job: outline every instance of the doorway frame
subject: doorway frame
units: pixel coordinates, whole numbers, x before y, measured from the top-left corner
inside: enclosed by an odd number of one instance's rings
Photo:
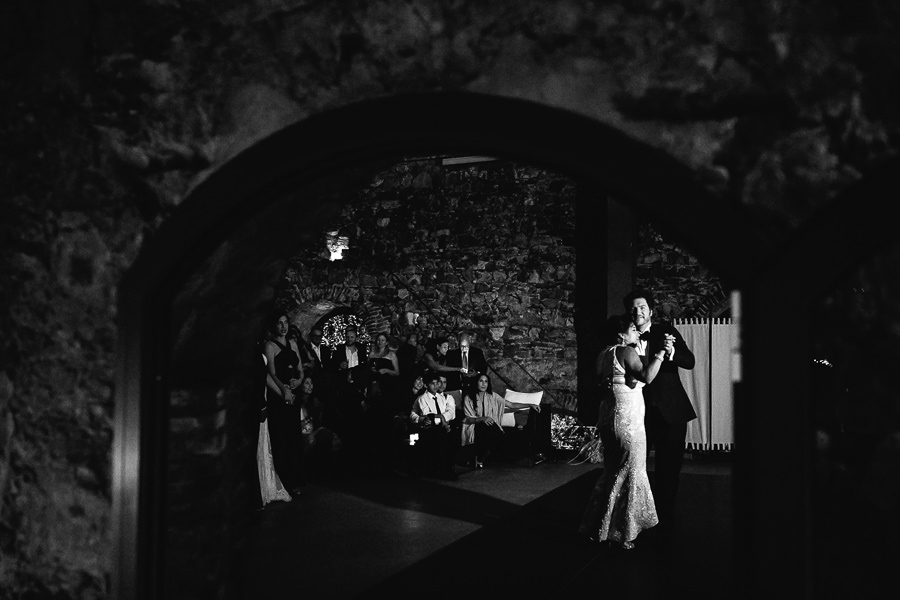
[[[274,189],[338,175],[342,169],[385,158],[444,153],[496,156],[557,171],[604,192],[597,200],[606,203],[607,194],[661,227],[720,276],[729,289],[741,291],[742,379],[735,387],[736,442],[742,449],[735,463],[735,560],[737,583],[742,596],[755,597],[769,594],[808,597],[810,589],[810,522],[796,523],[809,505],[812,441],[797,433],[811,432],[807,377],[770,372],[768,342],[788,327],[809,333],[808,311],[784,311],[785,306],[809,306],[836,278],[868,254],[861,244],[848,253],[835,239],[873,239],[873,224],[862,220],[863,206],[886,206],[890,196],[857,185],[823,217],[812,222],[783,245],[775,244],[757,229],[746,211],[712,195],[696,181],[693,171],[670,156],[592,118],[533,102],[464,92],[400,94],[330,110],[280,130],[233,158],[199,184],[142,250],[120,285],[116,412],[113,446],[112,596],[124,599],[158,598],[162,554],[160,518],[164,488],[168,345],[163,333],[169,330],[171,305],[177,289],[190,270],[219,246],[246,217],[267,209]],[[782,406],[774,425],[770,404]],[[757,492],[774,487],[781,490],[781,496]],[[888,218],[874,225],[888,233]],[[786,467],[773,473],[773,460]],[[772,535],[780,536],[778,547],[771,546]],[[768,399],[761,410],[759,398]]]

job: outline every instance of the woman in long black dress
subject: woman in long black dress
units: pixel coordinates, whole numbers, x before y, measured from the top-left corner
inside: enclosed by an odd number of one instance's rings
[[[365,403],[366,409],[365,430],[367,443],[369,448],[368,456],[371,469],[377,471],[386,470],[391,466],[392,451],[392,418],[396,407],[399,376],[399,363],[396,353],[390,348],[387,334],[382,332],[376,335],[373,346],[368,355],[368,363],[370,374]]]
[[[370,352],[368,357],[371,376],[367,396],[367,403],[370,409],[374,409],[392,415],[396,404],[396,397],[400,372],[398,358],[395,352],[390,348],[387,333],[378,333],[374,341],[374,347]]]
[[[302,447],[301,441],[299,406],[295,404],[294,390],[300,385],[303,377],[299,348],[295,339],[288,337],[290,323],[287,314],[281,313],[274,319],[265,348],[268,370],[267,385],[270,392],[267,396],[267,409],[274,467],[284,485],[293,496],[299,494],[302,481],[300,463]]]

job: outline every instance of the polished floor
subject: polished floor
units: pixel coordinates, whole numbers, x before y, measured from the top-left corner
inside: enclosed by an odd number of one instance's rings
[[[345,470],[340,475],[311,481],[294,501],[273,503],[258,512],[241,578],[243,598],[319,597],[324,598],[412,597],[447,598],[469,594],[565,598],[584,593],[614,593],[633,598],[658,598],[687,595],[692,598],[732,598],[733,575],[731,466],[727,458],[695,457],[685,459],[673,536],[666,544],[645,532],[634,550],[622,551],[584,542],[576,534],[577,523],[601,467],[591,464],[571,465],[566,454],[560,453],[533,467],[528,461],[510,461],[475,470],[460,466],[458,481],[409,477],[396,471],[375,475]]]

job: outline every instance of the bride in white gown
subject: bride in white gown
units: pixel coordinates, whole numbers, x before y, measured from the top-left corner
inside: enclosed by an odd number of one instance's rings
[[[291,496],[282,483],[274,468],[268,425],[268,418],[264,418],[260,424],[257,449],[257,463],[262,505],[264,506],[271,502],[278,501],[291,502]],[[262,362],[267,363],[264,353]],[[268,388],[264,391],[268,395]]]
[[[654,379],[665,356],[664,352],[651,356],[645,365],[632,346],[638,339],[637,331],[626,315],[610,317],[607,322],[609,346],[600,353],[597,362],[597,374],[602,386],[610,385],[600,404],[598,428],[602,445],[604,468],[588,502],[579,530],[583,536],[601,542],[608,541],[630,550],[639,533],[656,525],[658,518],[646,468],[647,443],[644,422],[645,408],[642,387]]]

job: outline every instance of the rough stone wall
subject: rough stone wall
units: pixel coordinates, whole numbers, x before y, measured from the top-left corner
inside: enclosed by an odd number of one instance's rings
[[[417,330],[423,343],[427,337],[455,336],[461,330],[472,330],[500,377],[496,382],[523,391],[537,389],[573,391],[575,386],[575,345],[573,325],[574,261],[574,182],[543,170],[500,161],[464,167],[442,167],[439,160],[404,162],[379,176],[346,207],[341,219],[333,227],[349,237],[350,247],[339,262],[325,259],[319,247],[293,259],[285,280],[284,303],[297,313],[333,296],[333,285],[351,291],[348,304],[366,318],[370,333],[382,330],[401,337]],[[418,324],[409,325],[408,313],[419,315]]]
[[[350,307],[363,318],[371,335],[382,330],[402,339],[415,330],[423,344],[429,337],[452,337],[462,330],[474,331],[491,364],[495,390],[544,391],[550,403],[572,411],[576,400],[576,347],[574,327],[576,183],[562,175],[502,161],[478,162],[467,166],[441,165],[441,158],[405,161],[380,174],[351,201],[329,229],[348,239],[349,247],[338,262],[329,260],[324,232],[320,243],[292,259],[276,302],[288,309],[303,333],[324,313],[319,305]],[[649,224],[641,228],[637,250],[637,283],[655,290],[660,299],[660,315],[670,319],[694,310],[710,298],[722,299],[719,279],[685,250],[665,241]],[[419,315],[411,325],[409,315]]]
[[[103,597],[109,569],[109,458],[116,339],[116,287],[142,244],[211,170],[284,125],[331,108],[404,90],[463,89],[524,98],[586,114],[668,152],[692,168],[724,202],[740,203],[778,236],[799,226],[839,191],[898,151],[899,8],[876,0],[840,4],[825,0],[758,3],[647,0],[608,2],[497,1],[492,3],[390,0],[350,4],[309,0],[192,2],[145,0],[131,2],[11,0],[0,5],[0,36],[4,48],[0,86],[0,241],[0,588],[10,597]]]
[[[636,251],[635,277],[636,285],[652,291],[657,301],[655,319],[667,321],[683,317],[714,317],[729,312],[730,300],[719,277],[687,250],[667,240],[649,224],[642,224],[639,229]],[[615,306],[616,310],[624,307]]]

